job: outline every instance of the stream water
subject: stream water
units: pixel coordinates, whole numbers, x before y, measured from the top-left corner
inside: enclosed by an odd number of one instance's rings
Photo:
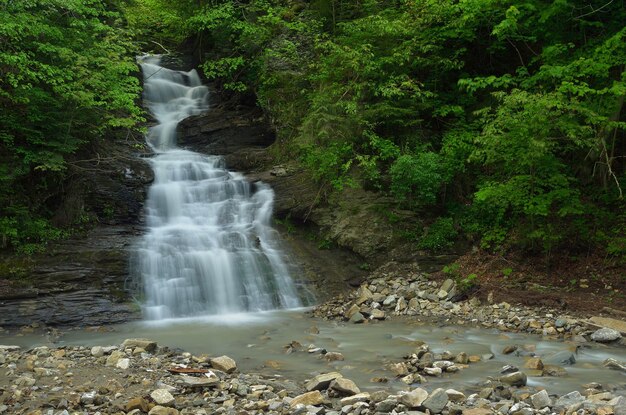
[[[267,310],[300,307],[301,302],[279,248],[276,233],[270,226],[273,200],[273,189],[262,183],[250,183],[241,175],[227,171],[221,158],[216,156],[208,156],[178,148],[176,144],[176,126],[185,118],[208,110],[208,89],[203,85],[196,71],[183,72],[163,68],[158,57],[146,57],[141,60],[144,83],[144,98],[148,108],[158,123],[147,133],[147,142],[156,154],[150,161],[156,177],[149,190],[145,209],[147,229],[132,259],[132,274],[142,284],[144,317],[151,320],[179,317]]]
[[[549,393],[561,394],[580,389],[582,384],[595,381],[616,389],[619,393],[626,394],[626,373],[602,367],[602,362],[609,357],[622,361],[626,361],[626,349],[592,343],[573,352],[573,343],[547,340],[537,336],[499,332],[495,330],[452,326],[440,327],[402,320],[360,325],[325,321],[307,317],[302,310],[284,310],[263,313],[249,313],[155,322],[139,322],[113,327],[111,332],[96,332],[84,330],[67,331],[59,340],[59,345],[104,345],[119,344],[127,337],[144,337],[153,339],[170,348],[180,348],[195,354],[228,355],[236,360],[240,369],[245,372],[256,371],[281,375],[292,380],[303,380],[321,372],[339,370],[345,376],[355,381],[362,390],[395,389],[406,388],[385,366],[390,363],[401,362],[403,356],[414,351],[418,341],[425,341],[435,353],[446,351],[479,355],[494,354],[492,359],[474,363],[464,370],[438,378],[429,377],[425,388],[448,387],[475,392],[488,377],[498,377],[503,365],[512,364],[522,369],[527,356],[501,353],[505,346],[514,345],[532,347],[545,363],[558,364],[566,369],[567,377],[529,377],[529,385],[545,387]],[[345,361],[326,362],[319,355],[306,353],[306,349],[310,344],[344,354]],[[1,338],[0,342],[29,346],[46,342],[41,336]],[[304,350],[287,354],[285,346],[294,341],[301,343]],[[575,364],[563,365],[560,361],[573,354],[576,360]],[[387,377],[390,383],[384,384],[371,382],[374,377]]]

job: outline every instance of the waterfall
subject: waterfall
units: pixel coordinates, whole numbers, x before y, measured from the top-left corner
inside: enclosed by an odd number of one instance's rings
[[[266,310],[297,307],[301,304],[278,245],[277,235],[270,225],[274,195],[270,187],[262,183],[248,183],[242,175],[227,171],[222,158],[215,156],[208,156],[178,148],[176,144],[176,128],[178,123],[189,116],[208,111],[208,89],[203,85],[196,71],[184,72],[171,70],[161,66],[159,57],[145,57],[141,61],[144,83],[144,101],[158,123],[147,132],[146,141],[156,154],[150,161],[156,177],[149,190],[145,209],[147,229],[137,248],[132,262],[135,278],[140,279],[144,295],[144,315],[149,319],[155,319]]]

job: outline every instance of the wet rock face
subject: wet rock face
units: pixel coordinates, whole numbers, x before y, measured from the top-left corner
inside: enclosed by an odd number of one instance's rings
[[[248,172],[269,162],[270,158],[263,150],[274,142],[274,136],[271,132],[268,125],[264,122],[260,111],[254,108],[237,107],[233,108],[225,108],[221,106],[214,106],[207,113],[187,118],[178,125],[178,144],[182,147],[188,148],[201,153],[224,156],[229,169]]]
[[[132,225],[140,222],[147,188],[154,178],[147,158],[150,154],[143,143],[134,143],[115,140],[101,142],[97,147],[76,156],[77,160],[71,165],[69,178],[56,198],[61,201],[54,208],[55,212],[52,221],[56,226],[65,227],[78,224],[94,225]]]
[[[140,317],[139,310],[131,301],[126,282],[128,274],[128,251],[134,242],[138,229],[130,226],[102,226],[91,230],[81,238],[74,238],[58,242],[48,252],[33,257],[30,262],[18,289],[3,293],[0,297],[0,326],[6,327],[30,325],[36,323],[52,326],[95,325],[119,323],[135,319]]]
[[[8,272],[15,271],[20,276],[13,279],[9,289],[0,290],[0,326],[20,326],[38,323],[53,326],[113,324],[139,318],[138,308],[132,304],[127,284],[129,252],[141,230],[141,220],[146,188],[153,178],[149,164],[142,157],[145,153],[128,142],[111,140],[76,157],[70,168],[69,178],[57,196],[53,223],[60,227],[79,226],[85,229],[66,239],[51,243],[45,253],[26,258],[18,256],[0,258],[0,267]],[[7,277],[0,272],[0,279]]]

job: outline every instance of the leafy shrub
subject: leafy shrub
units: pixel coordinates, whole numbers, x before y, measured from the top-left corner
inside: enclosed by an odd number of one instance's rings
[[[406,154],[398,157],[390,168],[390,172],[392,180],[391,189],[394,196],[403,201],[422,206],[433,206],[437,201],[437,196],[444,181],[444,175],[441,156],[433,152],[424,152],[416,155]]]
[[[453,246],[458,234],[453,222],[453,218],[439,218],[428,228],[425,235],[419,240],[418,245],[419,249],[424,249],[435,252],[450,248]]]

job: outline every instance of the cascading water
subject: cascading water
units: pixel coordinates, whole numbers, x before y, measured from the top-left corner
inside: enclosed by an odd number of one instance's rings
[[[147,142],[156,154],[151,161],[156,178],[149,191],[146,208],[147,233],[140,242],[133,261],[136,277],[141,279],[145,297],[144,314],[149,319],[154,319],[299,307],[301,303],[277,244],[276,232],[269,226],[273,202],[273,190],[263,183],[249,183],[240,175],[226,171],[222,158],[215,156],[206,156],[176,147],[176,125],[185,118],[208,110],[208,89],[202,84],[196,71],[184,72],[170,70],[161,66],[159,57],[142,58],[141,65],[144,78],[144,99],[149,109],[159,123],[147,133]]]

